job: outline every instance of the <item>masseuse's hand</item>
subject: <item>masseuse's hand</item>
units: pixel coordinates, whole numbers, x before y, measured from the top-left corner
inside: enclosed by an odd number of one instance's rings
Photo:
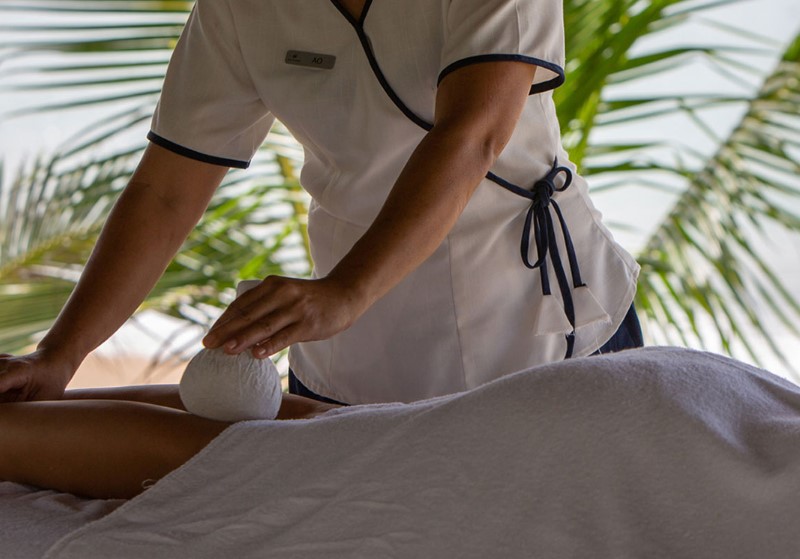
[[[45,351],[37,351],[27,355],[15,357],[7,354],[0,354],[0,403],[36,400],[56,400],[61,398],[68,383],[74,373],[74,369],[65,362]]]
[[[362,303],[351,289],[329,278],[305,280],[274,276],[269,276],[255,288],[249,290],[233,302],[211,328],[203,343],[208,348],[222,347],[227,353],[237,354],[250,349],[255,357],[264,358],[298,342],[326,339],[348,328],[368,306]]]

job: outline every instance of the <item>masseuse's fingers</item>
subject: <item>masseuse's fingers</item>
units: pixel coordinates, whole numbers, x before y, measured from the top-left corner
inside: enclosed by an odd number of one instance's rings
[[[0,403],[4,403],[21,401],[27,399],[24,390],[30,379],[25,375],[20,374],[16,372],[7,372],[0,365]]]
[[[258,356],[266,356],[296,342],[325,339],[347,328],[361,312],[358,301],[344,288],[328,280],[302,280],[272,276],[236,300],[214,325],[204,340],[206,347],[212,348],[223,347],[227,353],[240,353],[260,343],[261,351]]]
[[[21,356],[13,356],[6,354],[0,355],[0,403],[5,402],[36,400],[52,400],[61,398],[65,388],[74,372],[68,365],[52,357],[44,351],[36,351],[30,354]]]
[[[25,380],[19,378],[19,375],[9,369],[12,364],[11,360],[13,356],[9,354],[4,353],[0,355],[0,403],[17,401],[19,398],[19,389],[25,385]]]
[[[209,348],[223,347],[228,351],[233,350],[235,345],[234,337],[238,332],[271,314],[277,308],[276,304],[285,298],[275,292],[285,278],[271,276],[239,297],[232,303],[228,307],[212,326],[208,333],[203,340],[204,345]]]
[[[292,308],[286,308],[266,315],[242,327],[233,334],[234,343],[231,345],[225,345],[225,351],[231,353],[239,353],[255,346],[260,342],[271,338],[288,327],[297,322],[299,318]],[[253,353],[257,357],[265,357],[268,355],[264,355]]]
[[[209,348],[224,346],[236,332],[269,314],[273,310],[274,302],[270,292],[269,285],[265,287],[263,283],[244,294],[231,303],[210,329],[202,342]]]
[[[278,331],[268,338],[255,345],[252,350],[253,355],[257,358],[266,358],[275,353],[295,343],[305,341],[310,341],[310,339],[304,339],[305,331],[300,323],[294,323]]]

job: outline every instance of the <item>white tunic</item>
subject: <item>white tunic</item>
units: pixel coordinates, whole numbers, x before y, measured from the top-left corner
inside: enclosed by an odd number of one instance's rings
[[[491,172],[529,192],[558,163],[573,172],[571,183],[563,170],[554,177],[554,186],[567,189],[553,194],[569,228],[584,287],[577,287],[554,205],[539,207],[539,226],[551,216],[556,234],[545,257],[550,296],[542,283],[541,270],[524,266],[520,245],[532,201],[485,178],[457,222],[435,253],[371,308],[349,329],[325,341],[297,344],[290,353],[292,368],[305,386],[322,395],[352,404],[389,401],[411,401],[469,389],[499,376],[566,357],[568,333],[575,331],[573,356],[587,355],[600,347],[617,330],[633,299],[639,267],[615,242],[588,198],[587,186],[563,151],[551,91],[563,82],[563,29],[561,0],[368,0],[360,21],[355,21],[333,0],[198,0],[173,55],[149,137],[153,142],[187,156],[223,165],[245,167],[278,117],[306,148],[301,182],[313,198],[308,222],[315,276],[324,277],[369,227],[413,150],[426,133],[423,122],[433,121],[437,84],[446,74],[468,64],[512,59],[538,65],[529,99],[512,137]],[[376,76],[376,67],[408,112],[407,116],[390,97]],[[553,258],[560,256],[569,285],[565,292],[559,283]],[[529,232],[529,265],[539,258],[533,232]],[[565,314],[565,297],[573,300],[574,328]]]

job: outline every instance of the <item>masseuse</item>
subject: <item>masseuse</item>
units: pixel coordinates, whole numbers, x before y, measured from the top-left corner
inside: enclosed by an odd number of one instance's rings
[[[278,117],[306,148],[301,182],[312,198],[308,225],[314,263],[313,280],[271,276],[234,302],[210,330],[203,343],[233,353],[248,351],[263,358],[291,346],[292,391],[350,404],[414,400],[461,391],[533,365],[640,344],[640,333],[632,305],[639,266],[611,237],[588,197],[587,186],[562,148],[551,91],[565,82],[561,1],[553,0],[309,0],[305,2],[198,0],[171,60],[144,157],[110,215],[82,277],[58,319],[33,355],[1,361],[0,389],[20,399],[58,398],[83,358],[121,326],[145,298],[200,217],[229,167],[245,168]]]

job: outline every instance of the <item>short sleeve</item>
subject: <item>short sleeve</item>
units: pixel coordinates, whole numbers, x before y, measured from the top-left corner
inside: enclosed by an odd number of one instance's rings
[[[442,53],[439,82],[451,72],[470,64],[493,61],[519,61],[533,64],[538,67],[530,90],[532,94],[554,89],[564,83],[564,44],[563,9],[561,0],[450,0],[447,14],[444,47]]]
[[[153,143],[190,158],[230,167],[246,168],[269,131],[274,119],[259,97],[245,64],[230,8],[226,0],[197,0],[171,58],[148,138]]]

